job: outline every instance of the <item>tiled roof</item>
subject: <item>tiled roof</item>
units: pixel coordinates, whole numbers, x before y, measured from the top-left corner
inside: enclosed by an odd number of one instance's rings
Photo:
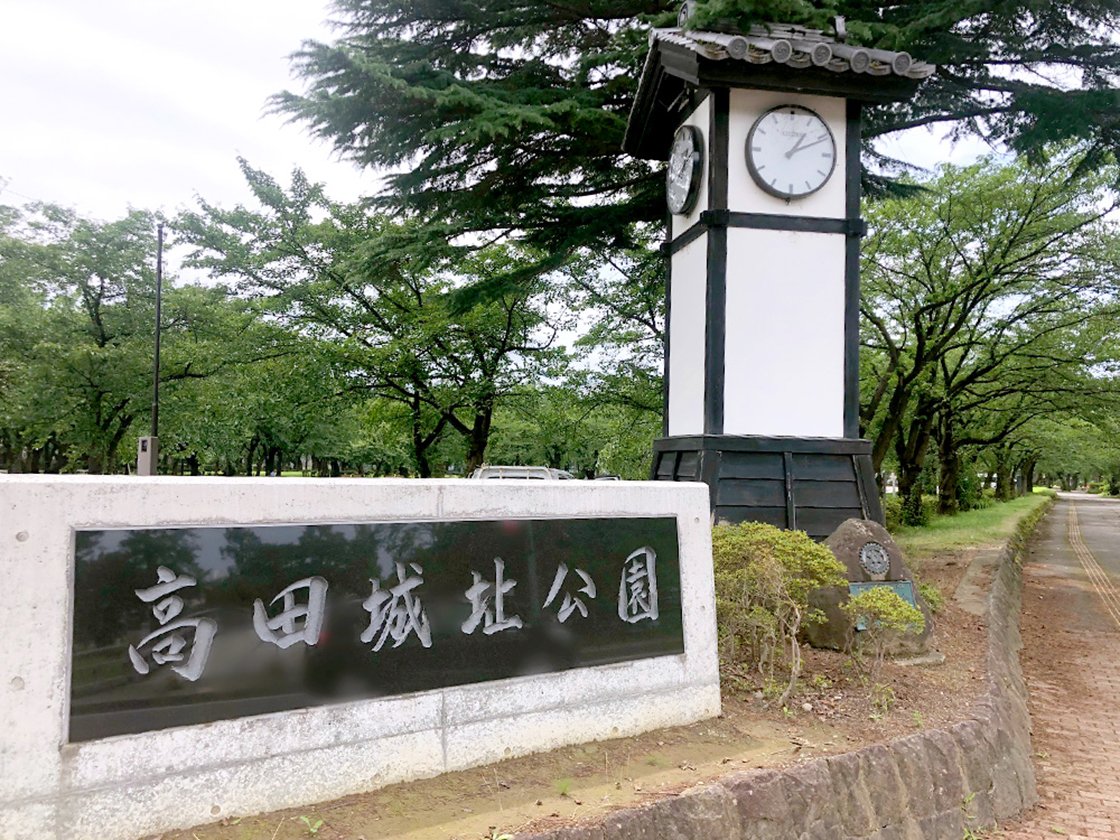
[[[679,124],[690,90],[725,88],[753,88],[842,97],[861,102],[884,103],[904,101],[912,96],[922,81],[935,73],[935,65],[915,60],[907,53],[859,47],[845,43],[843,21],[836,20],[840,38],[797,25],[773,24],[752,27],[749,32],[725,31],[699,31],[676,28],[654,29],[650,34],[650,47],[636,94],[623,144],[624,151],[642,158],[666,160],[672,133],[666,126]]]
[[[863,48],[844,44],[818,30],[789,25],[754,26],[748,34],[736,34],[675,29],[655,29],[650,34],[651,46],[658,41],[689,49],[710,60],[733,60],[758,65],[774,63],[797,69],[816,67],[839,73],[849,72],[880,76],[895,75],[914,80],[925,79],[935,71],[935,65],[913,60],[908,53]]]

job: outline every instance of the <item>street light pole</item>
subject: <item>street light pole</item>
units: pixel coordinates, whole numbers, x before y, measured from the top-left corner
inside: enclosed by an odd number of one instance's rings
[[[158,463],[159,445],[158,436],[161,327],[162,265],[164,224],[160,222],[157,226],[157,258],[156,275],[157,281],[155,315],[154,371],[153,382],[153,400],[151,416],[151,437],[140,437],[138,445],[137,471],[139,476],[153,476],[158,474]]]
[[[158,440],[160,354],[161,344],[161,309],[162,287],[162,263],[164,226],[162,222],[157,225],[157,261],[156,276],[157,282],[155,312],[154,376],[153,387],[153,405],[151,419],[151,437]]]

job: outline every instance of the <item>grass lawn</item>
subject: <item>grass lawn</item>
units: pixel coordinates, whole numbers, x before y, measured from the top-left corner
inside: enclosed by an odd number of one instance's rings
[[[1046,504],[1052,495],[1050,490],[1037,490],[1032,494],[987,508],[965,512],[954,516],[936,517],[926,526],[899,526],[892,533],[905,555],[912,557],[930,556],[947,551],[1003,543],[1011,536],[1018,522],[1032,511]]]

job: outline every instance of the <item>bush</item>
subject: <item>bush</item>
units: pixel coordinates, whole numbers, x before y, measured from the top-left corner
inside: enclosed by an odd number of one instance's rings
[[[810,610],[807,599],[813,590],[824,587],[846,587],[845,570],[828,549],[801,532],[787,531],[759,523],[744,523],[740,525],[718,525],[713,530],[713,555],[721,660],[725,665],[744,664],[773,679],[776,670],[789,670],[787,687],[776,702],[780,705],[786,702],[800,674],[801,662],[798,634],[804,625],[822,621],[825,616],[818,610]]]
[[[892,532],[902,525],[906,524],[915,525],[922,525],[927,524],[936,516],[938,507],[938,500],[936,496],[924,495],[922,499],[920,522],[914,523],[904,523],[902,519],[903,509],[901,496],[897,494],[888,494],[883,501],[885,524],[886,529]],[[976,506],[984,506],[982,503]]]
[[[994,489],[990,488],[984,488],[976,503],[974,509],[987,509],[1000,503],[996,498]]]
[[[932,584],[924,582],[918,582],[917,587],[919,594],[929,608],[932,613],[939,613],[943,608],[946,600],[944,595],[939,588]]]
[[[976,473],[966,469],[961,472],[958,479],[956,492],[959,508],[962,512],[975,509],[981,506],[983,495],[983,489]]]
[[[884,586],[874,586],[849,599],[842,608],[849,619],[851,635],[853,641],[851,650],[854,661],[868,665],[872,674],[878,673],[887,650],[898,637],[910,634],[918,635],[925,629],[925,619],[921,612],[888,587]],[[867,629],[860,631],[855,630],[857,623],[863,623]],[[867,662],[868,653],[872,661]]]

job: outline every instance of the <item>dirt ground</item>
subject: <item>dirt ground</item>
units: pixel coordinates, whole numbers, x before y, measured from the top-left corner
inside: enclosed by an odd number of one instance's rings
[[[911,562],[921,580],[939,587],[947,602],[936,616],[931,646],[946,656],[936,667],[886,663],[875,685],[859,677],[844,654],[804,649],[803,688],[783,709],[766,698],[758,675],[724,675],[723,714],[718,719],[629,738],[571,747],[301,808],[244,818],[229,817],[213,824],[162,834],[162,840],[286,840],[374,840],[379,837],[412,840],[483,840],[570,823],[674,793],[735,770],[758,767],[781,767],[963,720],[984,686],[983,655],[986,649],[986,627],[978,616],[961,608],[952,598],[978,549]]]

